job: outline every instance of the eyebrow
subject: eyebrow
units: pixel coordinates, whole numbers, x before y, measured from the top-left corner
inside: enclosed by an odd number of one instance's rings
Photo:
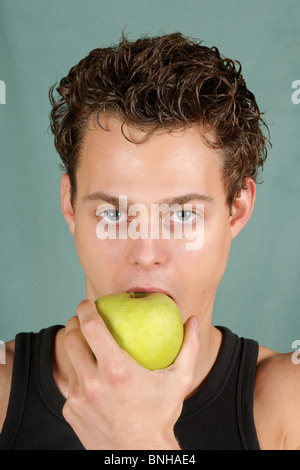
[[[212,203],[214,202],[214,197],[197,193],[188,193],[186,194],[180,195],[173,198],[169,198],[158,203],[159,204],[166,204],[170,206],[176,204],[182,205],[186,203],[194,200],[198,200],[203,202]],[[83,199],[84,202],[91,201],[104,201],[114,206],[119,206],[119,196],[117,197],[111,195],[100,191],[98,191],[91,194],[84,196]],[[128,201],[129,207],[135,203]]]

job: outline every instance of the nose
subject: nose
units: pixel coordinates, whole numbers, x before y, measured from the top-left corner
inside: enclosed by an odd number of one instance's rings
[[[149,238],[145,239],[139,238],[135,240],[128,240],[128,260],[130,264],[144,269],[149,270],[161,266],[165,265],[168,261],[169,255],[167,249],[166,243],[159,239],[153,239]]]

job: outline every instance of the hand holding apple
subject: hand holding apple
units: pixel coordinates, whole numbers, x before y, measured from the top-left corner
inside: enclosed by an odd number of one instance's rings
[[[63,416],[73,429],[86,449],[120,450],[124,449],[175,450],[180,448],[174,434],[174,426],[181,412],[184,399],[199,385],[198,366],[200,347],[200,341],[198,321],[195,317],[191,317],[184,323],[184,340],[180,351],[173,364],[165,369],[151,371],[142,366],[121,348],[111,335],[93,301],[85,300],[78,305],[77,314],[68,321],[65,330],[64,348],[69,359],[68,395],[63,410]]]
[[[156,292],[154,293],[123,293],[106,295],[98,298],[95,302],[98,311],[110,332],[119,345],[125,350],[141,365],[149,370],[166,368],[173,363],[179,352],[182,344],[184,329],[180,312],[175,302],[169,296]]]

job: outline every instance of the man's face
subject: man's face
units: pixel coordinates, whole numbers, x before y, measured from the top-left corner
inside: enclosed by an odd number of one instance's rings
[[[195,127],[185,131],[169,133],[157,132],[146,142],[139,145],[127,141],[121,133],[121,122],[116,118],[106,117],[102,125],[111,132],[106,132],[93,125],[86,132],[81,149],[79,166],[77,172],[77,189],[74,218],[68,222],[74,237],[79,258],[86,277],[87,298],[95,299],[102,295],[152,287],[168,292],[175,300],[181,312],[184,322],[191,314],[200,317],[212,312],[216,290],[225,270],[232,238],[231,221],[221,177],[221,156],[214,150],[208,147],[201,135],[201,127]],[[192,212],[171,214],[171,224],[189,225],[189,231],[196,220],[204,225],[204,244],[198,249],[187,249],[187,241],[185,237],[178,238],[130,238],[100,239],[95,233],[100,220],[122,227],[132,222],[126,220],[126,210],[105,212],[105,204],[109,210],[112,206],[102,198],[96,199],[95,192],[115,197],[126,196],[129,204],[135,203],[143,204],[151,214],[151,204],[171,201],[180,196],[194,194],[192,200],[185,199],[181,208]],[[141,139],[143,133],[125,127],[124,132],[134,141]],[[205,211],[197,211],[197,205],[201,204]],[[205,197],[196,200],[195,194]]]

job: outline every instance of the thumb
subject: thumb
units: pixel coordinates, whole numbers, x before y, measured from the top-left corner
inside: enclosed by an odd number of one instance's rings
[[[173,365],[177,369],[183,372],[185,371],[189,376],[193,377],[195,370],[200,350],[199,321],[196,316],[192,316],[185,322],[184,329],[184,338],[182,346],[180,352],[175,361]]]

